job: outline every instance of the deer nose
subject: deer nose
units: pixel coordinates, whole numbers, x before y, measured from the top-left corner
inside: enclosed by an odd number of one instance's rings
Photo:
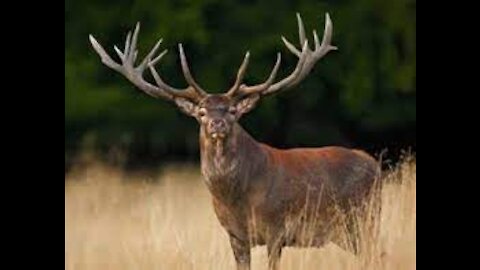
[[[226,124],[225,123],[222,119],[212,119],[209,124],[212,131],[215,132],[221,131],[225,131]]]

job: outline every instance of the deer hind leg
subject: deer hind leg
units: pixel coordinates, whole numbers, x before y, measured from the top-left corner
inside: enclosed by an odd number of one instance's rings
[[[338,239],[335,243],[344,249],[350,251],[356,255],[358,255],[363,252],[367,252],[366,248],[370,248],[375,246],[376,241],[378,241],[380,225],[381,204],[379,202],[369,203],[368,207],[366,205],[356,208],[356,209],[345,214],[345,230],[343,239]],[[366,246],[366,241],[370,242]],[[371,242],[375,242],[372,246]]]
[[[332,242],[341,248],[346,251],[352,252],[353,254],[358,255],[360,251],[361,236],[360,227],[359,229],[358,219],[356,215],[352,213],[349,213],[344,215],[343,223],[336,224],[340,227],[338,227],[331,239]]]
[[[352,250],[356,255],[362,252],[375,252],[379,238],[380,231],[381,211],[381,190],[375,190],[368,196],[368,200],[351,209],[347,215],[346,224],[349,238],[349,242]]]
[[[362,234],[361,233],[359,216],[354,214],[348,214],[347,217],[346,222],[347,236],[348,242],[350,249],[350,251],[356,255],[360,254],[360,246],[362,238]]]
[[[230,236],[230,241],[236,262],[237,270],[250,270],[250,247],[248,241],[243,241],[233,236]]]
[[[380,231],[381,220],[382,210],[382,184],[381,182],[377,182],[372,192],[371,197],[372,199],[370,203],[371,209],[367,214],[368,214],[369,219],[372,238],[375,241],[379,241]]]

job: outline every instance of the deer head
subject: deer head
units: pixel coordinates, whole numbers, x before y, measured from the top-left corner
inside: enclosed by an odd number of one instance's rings
[[[193,117],[197,120],[209,139],[214,141],[224,139],[230,135],[233,126],[241,116],[254,108],[261,97],[294,87],[307,76],[316,62],[330,51],[338,48],[330,44],[332,36],[332,23],[327,12],[323,39],[320,44],[316,31],[313,31],[314,41],[314,50],[310,49],[305,34],[303,23],[299,14],[297,15],[301,52],[283,37],[282,39],[288,49],[299,58],[295,69],[290,75],[274,84],[281,60],[281,54],[278,52],[276,62],[266,81],[260,84],[250,86],[243,83],[243,79],[249,62],[250,55],[248,51],[237,73],[235,84],[223,94],[209,94],[202,89],[193,78],[181,43],[178,45],[182,70],[188,85],[186,89],[177,89],[165,83],[156,71],[154,67],[168,51],[166,50],[154,57],[163,39],[158,41],[148,55],[136,66],[137,51],[136,46],[140,26],[138,22],[132,36],[130,31],[127,35],[123,52],[114,45],[114,49],[122,62],[117,63],[110,57],[92,35],[89,36],[90,42],[104,64],[120,73],[138,88],[153,97],[166,99],[174,102],[184,113]],[[147,67],[150,69],[156,84],[148,83],[143,77],[143,73]]]

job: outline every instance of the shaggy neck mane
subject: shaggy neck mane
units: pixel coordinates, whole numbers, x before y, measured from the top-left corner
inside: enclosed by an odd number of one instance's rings
[[[259,145],[239,124],[235,124],[230,134],[225,139],[216,141],[209,138],[202,127],[200,133],[201,170],[207,185],[213,196],[220,198],[236,198],[235,194],[239,195],[247,190],[249,185],[248,180],[255,174],[261,173],[259,170],[265,162],[266,155]]]

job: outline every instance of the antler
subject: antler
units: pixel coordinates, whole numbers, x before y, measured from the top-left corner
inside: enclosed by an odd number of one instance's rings
[[[161,38],[137,67],[134,66],[138,52],[136,47],[140,25],[138,22],[132,36],[130,31],[126,38],[124,52],[120,51],[115,45],[114,48],[121,60],[121,63],[115,62],[105,51],[92,35],[89,36],[90,42],[104,64],[120,73],[136,86],[151,96],[164,98],[169,100],[173,100],[178,97],[190,99],[197,102],[208,94],[196,83],[191,74],[184,52],[182,44],[179,44],[179,51],[183,74],[189,85],[186,89],[178,89],[168,85],[163,81],[156,71],[154,67],[168,51],[166,49],[152,60],[162,41]],[[323,39],[321,45],[315,30],[313,32],[315,47],[312,51],[308,45],[308,41],[305,36],[305,29],[300,15],[297,13],[300,44],[302,45],[302,50],[300,51],[282,36],[282,39],[288,49],[299,58],[295,70],[288,76],[277,83],[273,83],[276,77],[281,61],[281,54],[278,52],[276,63],[268,78],[264,83],[252,86],[248,86],[242,83],[249,61],[249,52],[246,53],[243,63],[239,69],[235,83],[226,95],[231,97],[255,94],[268,95],[282,90],[291,88],[301,82],[309,73],[318,60],[324,56],[330,51],[338,48],[331,45],[332,31],[332,23],[329,15],[327,12]],[[148,65],[157,85],[153,85],[143,79],[143,72]]]
[[[228,92],[227,95],[231,96],[236,95],[243,95],[260,94],[263,96],[271,94],[282,90],[291,88],[299,83],[309,74],[315,63],[329,52],[338,48],[331,45],[332,31],[332,23],[329,15],[327,12],[323,39],[321,45],[315,30],[313,32],[315,47],[313,51],[308,47],[308,41],[305,36],[305,31],[303,23],[299,13],[297,13],[297,17],[300,43],[302,46],[302,50],[300,51],[285,38],[282,35],[282,39],[288,49],[299,58],[295,70],[287,77],[276,83],[272,84],[277,72],[280,61],[280,53],[277,57],[277,62],[267,81],[261,84],[253,86],[241,85],[239,80],[243,79],[246,67],[248,64],[248,52],[243,63],[239,70],[235,84]]]
[[[156,71],[154,65],[168,52],[165,50],[152,60],[162,41],[160,38],[152,49],[137,67],[134,66],[138,52],[136,48],[137,40],[140,27],[140,23],[137,23],[133,33],[133,37],[129,31],[126,38],[124,52],[121,52],[115,45],[114,48],[121,60],[121,63],[117,63],[107,54],[103,48],[92,35],[89,35],[90,42],[104,64],[109,67],[125,76],[131,82],[137,87],[151,96],[159,98],[164,98],[169,100],[173,100],[177,97],[187,98],[194,101],[198,101],[207,94],[202,90],[194,80],[190,72],[186,58],[181,44],[179,44],[179,49],[183,73],[189,85],[186,89],[178,89],[165,84]],[[153,85],[143,79],[143,73],[148,64],[157,85]]]

